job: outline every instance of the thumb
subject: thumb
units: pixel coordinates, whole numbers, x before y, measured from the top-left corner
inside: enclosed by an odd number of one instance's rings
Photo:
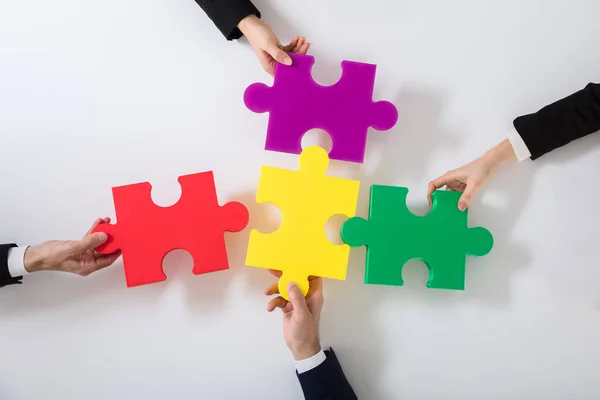
[[[76,244],[75,249],[77,253],[81,253],[95,248],[99,246],[104,243],[108,239],[108,235],[104,232],[98,232],[89,235],[80,240]]]
[[[305,298],[301,291],[296,284],[292,282],[288,286],[288,295],[293,306],[294,312],[298,314],[299,317],[306,316],[310,315],[306,302]]]
[[[459,200],[458,207],[461,211],[465,211],[469,206],[476,191],[476,186],[473,182],[469,182],[465,190]]]
[[[290,56],[283,50],[276,45],[274,44],[268,47],[267,46],[266,52],[274,59],[278,62],[288,66],[292,64],[292,60]]]

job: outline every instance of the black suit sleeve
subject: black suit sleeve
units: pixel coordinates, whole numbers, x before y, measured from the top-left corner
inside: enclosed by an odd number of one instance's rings
[[[299,380],[306,400],[358,400],[351,386],[347,380],[336,356],[332,349],[325,351],[327,358],[324,362],[315,368],[301,374],[297,374]]]
[[[0,246],[0,287],[13,284],[20,284],[22,277],[20,276],[15,278],[11,277],[8,268],[8,253],[10,248],[16,247],[16,244],[4,244]]]
[[[514,126],[530,151],[532,160],[541,156],[574,140],[600,130],[600,84],[590,83],[583,89],[571,95],[545,107],[535,113],[519,117],[514,120]]]
[[[242,32],[236,27],[241,20],[249,15],[253,14],[260,18],[260,13],[250,0],[195,0],[197,4],[201,7],[225,37],[228,40],[238,39],[242,36]]]

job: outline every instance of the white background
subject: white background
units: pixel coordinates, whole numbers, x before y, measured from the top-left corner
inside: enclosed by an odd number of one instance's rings
[[[110,187],[150,180],[156,204],[173,204],[180,195],[176,176],[208,170],[215,172],[220,201],[241,200],[251,209],[251,227],[274,231],[278,217],[272,206],[256,205],[254,199],[261,164],[294,168],[297,157],[263,151],[267,114],[253,114],[242,102],[244,88],[255,81],[272,82],[259,66],[245,40],[228,43],[193,0],[0,1],[0,241],[32,244],[48,239],[79,238],[97,216],[114,216]],[[596,174],[600,160],[600,134],[577,141],[535,162],[528,160],[502,170],[472,206],[469,224],[486,226],[495,235],[495,247],[487,257],[468,260],[465,292],[426,290],[427,269],[415,260],[406,265],[404,287],[364,286],[364,249],[352,250],[347,281],[326,281],[322,342],[335,348],[347,375],[361,399],[597,399],[600,394],[600,289]],[[514,118],[574,92],[600,77],[600,3],[596,0],[506,0],[501,2],[424,0],[383,1],[313,0],[279,2],[264,0],[256,3],[283,42],[296,35],[308,35],[316,60],[314,75],[318,82],[329,85],[339,79],[341,59],[378,63],[375,99],[390,99],[399,109],[399,124],[389,132],[370,131],[365,165],[357,168],[334,162],[332,173],[362,180],[358,215],[366,216],[370,183],[409,186],[411,210],[426,213],[426,183],[446,171],[468,162],[504,138]],[[126,289],[121,262],[88,278],[43,272],[25,277],[23,285],[0,289],[0,399],[302,399],[289,352],[282,339],[280,313],[267,314],[263,289],[274,280],[263,270],[243,266],[249,229],[227,236],[231,270],[200,276],[191,275],[191,256],[179,250],[166,258],[167,282]]]

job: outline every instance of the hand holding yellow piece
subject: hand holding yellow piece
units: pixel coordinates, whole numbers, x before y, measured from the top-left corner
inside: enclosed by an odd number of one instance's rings
[[[300,170],[296,171],[270,167],[262,167],[257,195],[257,203],[272,203],[278,207],[283,215],[281,226],[272,234],[263,234],[255,230],[251,231],[246,262],[246,265],[283,271],[278,285],[280,294],[289,301],[287,289],[289,282],[295,282],[305,296],[309,290],[308,275],[345,280],[350,247],[346,245],[334,245],[325,236],[325,224],[332,215],[342,214],[348,217],[355,216],[360,181],[332,177],[325,175],[329,162],[326,151],[319,147],[312,146],[303,151],[299,159]]]

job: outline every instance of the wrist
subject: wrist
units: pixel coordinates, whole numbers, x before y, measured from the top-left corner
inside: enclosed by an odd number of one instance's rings
[[[254,14],[250,14],[242,19],[237,25],[238,29],[244,34],[253,26],[254,26],[260,22],[259,18]]]
[[[486,152],[481,158],[489,165],[492,170],[496,170],[498,167],[516,160],[516,156],[509,140],[506,139],[500,143],[493,148]]]
[[[24,266],[26,270],[30,273],[38,271],[42,269],[43,262],[43,258],[39,252],[36,246],[29,246],[25,251],[23,259]]]
[[[314,356],[321,351],[321,347],[318,340],[311,343],[298,346],[292,349],[293,357],[295,361],[299,361],[307,359]]]

